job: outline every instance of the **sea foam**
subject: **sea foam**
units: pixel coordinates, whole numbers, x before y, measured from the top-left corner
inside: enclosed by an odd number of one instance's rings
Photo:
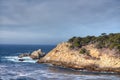
[[[32,58],[28,57],[19,58],[18,56],[6,56],[2,58],[2,59],[14,62],[27,62],[32,63],[36,63],[37,60],[33,60]],[[23,59],[23,61],[18,60],[20,59]]]

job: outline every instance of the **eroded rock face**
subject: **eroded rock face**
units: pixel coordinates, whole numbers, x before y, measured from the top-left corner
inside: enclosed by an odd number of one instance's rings
[[[37,49],[39,50],[34,51],[30,54],[31,53],[25,53],[18,55],[20,56],[17,56],[22,59],[20,60],[21,62],[23,57],[31,57],[33,59],[39,59],[44,56],[45,56],[45,53],[42,52],[41,49]]]
[[[30,57],[33,59],[38,59],[44,56],[46,54],[42,52],[41,49],[37,49],[39,50],[33,51],[30,55]]]
[[[89,46],[85,46],[83,47],[89,50],[90,50],[90,55],[86,55],[82,54],[79,53],[79,50],[72,50],[68,47],[72,44],[68,43],[62,43],[58,45],[57,46],[57,47],[50,51],[47,55],[40,59],[39,59],[38,63],[49,63],[54,65],[66,67],[76,69],[85,69],[93,71],[103,71],[116,72],[120,72],[120,58],[118,57],[112,56],[110,53],[111,52],[113,51],[108,50],[105,51],[105,52],[101,50],[97,50],[95,47],[90,45],[91,46],[87,45]],[[108,53],[107,53],[108,51],[110,52]]]

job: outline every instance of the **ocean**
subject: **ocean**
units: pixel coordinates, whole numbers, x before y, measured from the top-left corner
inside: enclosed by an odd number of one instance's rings
[[[67,68],[60,67],[51,65],[52,64],[40,64],[36,63],[36,60],[33,60],[29,58],[26,58],[26,60],[22,62],[18,60],[18,55],[22,53],[30,53],[34,51],[35,50],[42,49],[43,52],[47,53],[55,47],[55,45],[0,45],[0,80],[120,80],[120,74],[116,73],[112,73],[100,72],[102,73],[96,72],[92,72],[84,70],[83,71],[79,70],[75,70]]]

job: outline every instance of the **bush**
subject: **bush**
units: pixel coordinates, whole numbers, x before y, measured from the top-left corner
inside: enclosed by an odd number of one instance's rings
[[[74,49],[74,46],[72,45],[68,48],[73,49]]]
[[[82,48],[79,53],[84,54],[86,53],[86,49],[84,48]]]
[[[93,36],[81,37],[73,37],[67,41],[72,44],[72,48],[74,49],[75,48],[81,48],[83,46],[87,46],[85,45],[92,44],[97,44],[94,46],[97,46],[95,47],[99,49],[103,48],[107,48],[112,49],[116,48],[120,50],[120,33],[110,33],[108,36],[106,33],[102,33],[101,35],[97,37]]]
[[[89,51],[84,48],[82,48],[79,53],[81,54],[85,54],[89,55],[91,53]]]

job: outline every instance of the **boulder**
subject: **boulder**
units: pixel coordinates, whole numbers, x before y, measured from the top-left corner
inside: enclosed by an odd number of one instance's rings
[[[45,54],[45,53],[42,52],[41,49],[37,49],[39,50],[33,51],[30,55],[30,57],[33,59],[38,59],[46,55]]]

